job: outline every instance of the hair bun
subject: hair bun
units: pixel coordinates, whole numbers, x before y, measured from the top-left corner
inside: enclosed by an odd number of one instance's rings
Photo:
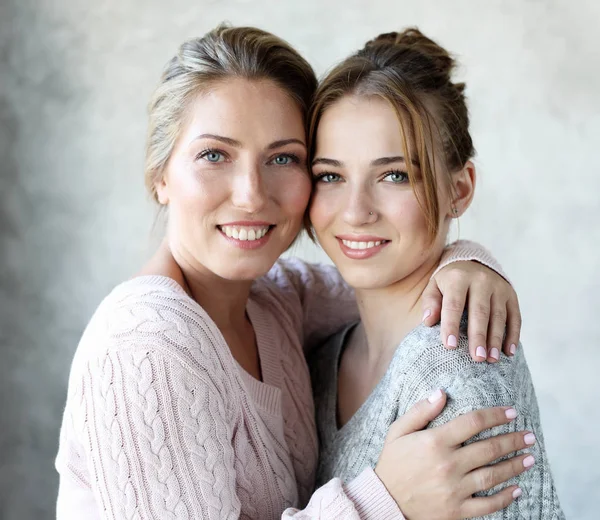
[[[438,70],[449,78],[455,65],[454,59],[449,55],[447,51],[435,42],[423,34],[420,30],[415,27],[405,29],[401,33],[395,32],[383,33],[366,43],[364,48],[369,49],[378,46],[397,46],[417,51],[430,59]]]

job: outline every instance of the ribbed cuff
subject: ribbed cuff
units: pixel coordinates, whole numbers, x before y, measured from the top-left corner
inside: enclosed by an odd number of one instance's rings
[[[511,281],[504,272],[499,264],[492,254],[479,244],[475,242],[464,240],[459,240],[447,246],[445,250],[439,265],[432,275],[433,278],[441,269],[454,262],[461,261],[476,261],[482,264],[496,272],[505,279],[508,283],[512,285]]]
[[[372,468],[367,468],[351,482],[344,486],[347,496],[353,502],[358,513],[361,519],[368,520],[406,520],[397,504],[375,473]]]

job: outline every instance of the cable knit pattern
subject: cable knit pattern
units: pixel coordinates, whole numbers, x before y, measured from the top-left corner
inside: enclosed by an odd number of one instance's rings
[[[364,403],[341,429],[337,429],[337,370],[345,339],[354,325],[347,326],[320,348],[314,350],[310,359],[321,451],[317,482],[325,482],[335,476],[350,481],[366,468],[375,467],[390,425],[409,410],[416,402],[425,398],[438,388],[445,389],[448,399],[444,410],[429,426],[433,427],[443,424],[460,415],[481,408],[499,406],[514,406],[518,413],[516,420],[502,426],[485,431],[468,442],[473,442],[493,435],[526,430],[534,431],[538,442],[527,450],[535,456],[535,463],[532,468],[508,482],[522,487],[523,496],[504,509],[485,518],[500,520],[564,520],[546,454],[537,401],[522,347],[518,348],[514,358],[502,354],[499,362],[492,364],[474,362],[468,352],[466,316],[462,322],[458,349],[454,351],[445,349],[439,340],[440,326],[429,328],[421,325],[411,331],[398,347],[385,374]],[[479,495],[488,495],[506,486],[504,484]]]
[[[333,267],[308,265],[298,260],[279,261],[267,276],[255,282],[246,308],[257,338],[263,381],[256,381],[235,362],[217,326],[174,280],[158,276],[139,277],[119,285],[100,305],[85,330],[73,361],[56,465],[61,477],[57,508],[57,519],[223,519],[330,518],[400,518],[397,506],[373,472],[366,472],[345,486],[336,478],[313,494],[318,449],[309,371],[303,353],[358,316],[353,294]],[[478,247],[465,246],[477,257]]]

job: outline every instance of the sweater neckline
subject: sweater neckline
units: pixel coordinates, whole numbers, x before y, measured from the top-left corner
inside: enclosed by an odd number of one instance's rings
[[[117,286],[116,291],[126,290],[132,287],[148,286],[159,287],[171,290],[186,300],[199,315],[213,326],[221,343],[225,348],[225,354],[230,361],[233,370],[242,386],[246,390],[252,401],[258,408],[272,415],[281,415],[281,363],[279,363],[279,353],[276,343],[269,333],[268,320],[259,304],[255,300],[252,286],[246,307],[246,311],[255,333],[262,376],[262,381],[258,380],[244,369],[233,356],[225,339],[216,324],[200,304],[193,299],[177,281],[172,278],[162,275],[142,275],[130,279]]]
[[[389,384],[389,380],[391,376],[393,368],[398,361],[399,353],[403,350],[402,346],[410,340],[424,325],[420,324],[408,332],[398,345],[384,374],[364,401],[346,423],[340,427],[337,419],[338,401],[339,371],[342,356],[349,334],[360,322],[360,320],[350,324],[338,334],[333,361],[331,364],[332,375],[328,403],[328,414],[329,418],[328,422],[332,425],[331,432],[334,438],[344,435],[347,430],[353,431],[355,422],[360,422],[374,400],[382,391],[381,389]]]

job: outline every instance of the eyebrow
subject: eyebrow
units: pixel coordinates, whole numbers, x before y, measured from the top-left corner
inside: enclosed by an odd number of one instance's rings
[[[391,156],[389,157],[382,157],[371,161],[370,166],[383,166],[399,162],[407,162],[403,156]],[[319,164],[323,164],[335,167],[342,167],[344,162],[337,160],[326,158],[316,158],[312,163],[313,166]],[[416,166],[419,166],[418,161],[412,159],[410,162]]]
[[[206,133],[197,136],[192,140],[207,139],[211,139],[216,140],[237,148],[242,147],[242,143],[237,140],[219,135]],[[268,145],[267,149],[271,150],[279,148],[289,144],[299,144],[306,148],[305,143],[301,140],[294,138],[279,140],[272,143]]]

